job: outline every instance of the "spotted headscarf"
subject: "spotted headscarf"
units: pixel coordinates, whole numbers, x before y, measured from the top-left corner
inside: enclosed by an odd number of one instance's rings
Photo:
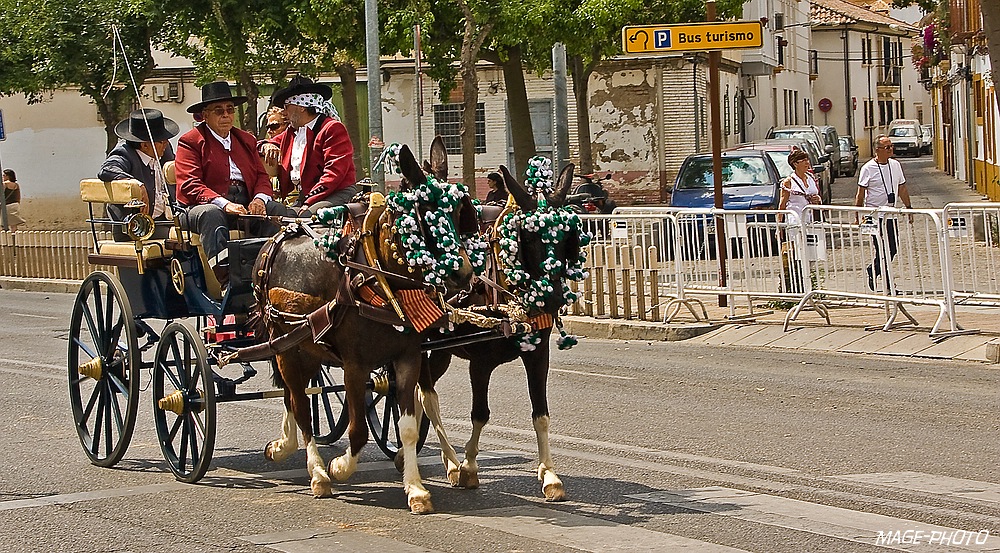
[[[315,108],[318,112],[340,121],[339,113],[330,101],[323,98],[320,94],[312,93],[306,93],[291,96],[285,100],[285,105],[290,104],[305,107],[310,107]]]

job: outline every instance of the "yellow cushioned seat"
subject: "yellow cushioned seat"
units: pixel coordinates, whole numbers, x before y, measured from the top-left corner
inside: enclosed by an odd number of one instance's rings
[[[134,258],[136,254],[135,242],[98,241],[97,246],[97,251],[98,255],[107,256],[116,256]],[[169,254],[164,245],[164,240],[147,240],[143,242],[141,250],[143,258],[148,260],[169,257]]]
[[[80,182],[81,199],[87,202],[113,204],[125,204],[132,200],[142,199],[142,184],[137,180],[132,179],[107,182],[97,179],[85,179]]]

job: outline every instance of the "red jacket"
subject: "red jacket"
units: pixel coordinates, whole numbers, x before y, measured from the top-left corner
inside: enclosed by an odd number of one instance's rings
[[[306,128],[307,136],[301,171],[301,180],[302,196],[307,206],[323,200],[335,192],[356,184],[356,174],[353,159],[353,147],[346,128],[341,122],[324,115],[319,115],[319,119],[312,129]],[[277,175],[281,193],[287,194],[296,188],[291,180],[290,173],[292,148],[295,136],[295,130],[290,127],[268,142],[280,147],[281,155]]]
[[[236,127],[230,131],[231,141],[231,151],[227,153],[224,147],[211,133],[206,124],[202,123],[180,137],[175,162],[177,186],[177,200],[184,205],[191,206],[211,203],[214,198],[227,196],[230,183],[229,159],[230,155],[242,174],[251,199],[258,193],[273,195],[270,180],[257,152],[257,141],[253,135]]]

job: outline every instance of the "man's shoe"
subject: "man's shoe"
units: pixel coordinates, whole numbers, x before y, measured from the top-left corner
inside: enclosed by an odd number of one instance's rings
[[[872,267],[869,266],[867,269],[867,282],[869,290],[875,292],[875,277],[873,273]]]

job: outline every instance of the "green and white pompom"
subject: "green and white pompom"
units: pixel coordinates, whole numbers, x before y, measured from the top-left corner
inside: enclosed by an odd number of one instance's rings
[[[461,268],[463,261],[461,255],[462,248],[465,247],[474,271],[480,274],[485,266],[485,241],[460,237],[453,223],[453,216],[468,193],[467,187],[459,183],[450,183],[428,176],[425,182],[408,190],[390,192],[386,198],[388,206],[401,215],[394,222],[405,250],[405,261],[411,267],[422,270],[425,283],[434,286],[443,286],[445,281]],[[424,225],[434,240],[440,253],[436,256],[431,253],[416,217],[420,205],[429,206],[434,208],[423,212]],[[469,251],[470,247],[478,251]]]
[[[526,180],[526,187],[528,191],[533,197],[541,193],[548,196],[554,189],[553,172],[551,159],[543,156],[535,156],[529,159],[525,172]]]
[[[373,172],[381,166],[384,166],[386,172],[399,174],[399,157],[402,146],[400,143],[390,143],[383,151],[373,168]]]
[[[342,238],[343,232],[343,227],[347,210],[346,206],[341,205],[327,208],[320,209],[317,214],[317,221],[330,230],[314,240],[314,245],[325,252],[328,258],[332,259],[336,259],[340,256],[339,247],[339,243]]]

